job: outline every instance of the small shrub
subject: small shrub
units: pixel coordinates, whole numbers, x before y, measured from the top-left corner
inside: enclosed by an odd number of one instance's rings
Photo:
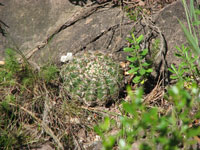
[[[141,51],[140,45],[144,37],[141,34],[137,39],[133,33],[130,35],[132,36],[131,38],[127,38],[128,41],[131,45],[131,47],[127,47],[123,49],[125,50],[123,51],[131,53],[129,54],[131,55],[127,57],[127,59],[130,63],[129,68],[130,66],[130,70],[128,72],[129,74],[133,74],[134,76],[133,80],[131,81],[136,84],[143,83],[146,79],[149,74],[153,71],[151,67],[151,64],[145,60],[145,58],[148,53],[148,49],[142,49]]]
[[[193,111],[194,106],[198,103],[199,105],[199,90],[196,84],[192,85],[191,91],[186,90],[183,85],[183,82],[180,82],[173,86],[169,89],[166,97],[174,106],[168,114],[160,116],[158,108],[149,108],[142,104],[143,90],[139,89],[135,91],[135,95],[129,87],[128,90],[129,95],[132,99],[132,101],[123,103],[123,110],[124,114],[120,118],[120,129],[117,134],[111,136],[106,132],[113,128],[110,123],[112,119],[106,118],[105,119],[104,123],[100,124],[101,125],[95,127],[95,131],[102,137],[104,149],[108,150],[113,148],[115,145],[119,145],[120,150],[127,150],[132,149],[132,144],[138,142],[140,146],[140,150],[153,149],[158,149],[159,146],[162,150],[184,149],[188,149],[198,142],[194,140],[194,137],[200,134],[200,127],[191,126],[193,121],[195,119],[200,117],[200,113],[198,112],[194,115],[189,114]]]
[[[104,149],[112,149],[115,145],[121,150],[127,150],[132,149],[133,143],[138,143],[140,150],[160,149],[167,150],[190,149],[198,149],[196,146],[199,140],[195,140],[200,134],[200,125],[193,122],[199,122],[200,114],[199,110],[200,102],[199,93],[200,95],[199,84],[199,58],[194,54],[199,54],[200,52],[198,41],[199,31],[195,26],[200,24],[198,20],[197,14],[200,14],[199,10],[195,11],[193,3],[195,1],[190,0],[190,12],[187,6],[185,0],[182,1],[185,9],[188,23],[188,29],[180,22],[182,28],[185,34],[189,44],[189,47],[185,47],[177,48],[178,52],[176,56],[180,58],[181,62],[177,69],[173,64],[169,70],[174,74],[170,77],[173,79],[177,79],[177,83],[167,89],[164,99],[168,101],[171,105],[171,110],[162,115],[157,107],[148,107],[144,105],[142,100],[143,94],[143,89],[137,89],[134,94],[129,86],[127,90],[128,94],[132,101],[123,103],[122,114],[120,117],[119,131],[114,135],[109,135],[108,131],[113,127],[107,123],[107,129],[103,131],[102,126],[107,122],[111,122],[111,118],[106,118],[104,122],[98,126],[95,127],[95,131],[102,137]],[[140,49],[137,40],[135,43],[130,39],[129,43],[134,43],[137,47],[126,48],[126,51],[131,51]],[[131,62],[139,62],[136,64],[140,64],[138,59],[143,60],[139,57],[133,57],[127,60]],[[132,70],[136,75],[138,70],[138,66],[136,66],[137,70]],[[189,88],[184,85],[189,82]],[[139,37],[139,42],[143,37]],[[108,139],[111,137],[112,141]],[[139,74],[140,77],[143,74]],[[133,69],[136,68],[132,66]]]
[[[192,82],[198,82],[199,80],[199,75],[200,75],[198,63],[198,55],[194,55],[191,50],[183,45],[182,46],[181,48],[177,47],[178,52],[174,54],[180,59],[181,62],[179,63],[177,69],[176,66],[172,64],[170,69],[168,70],[173,74],[169,77],[172,79],[181,80],[183,80],[189,83]]]

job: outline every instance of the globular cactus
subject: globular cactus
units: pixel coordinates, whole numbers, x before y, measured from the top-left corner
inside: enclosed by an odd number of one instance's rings
[[[100,53],[93,53],[89,52],[79,57],[76,57],[71,61],[63,66],[62,67],[61,72],[61,76],[63,80],[64,84],[64,88],[72,99],[79,100],[90,106],[93,105],[102,105],[106,103],[111,100],[115,100],[118,98],[119,94],[120,91],[123,86],[123,76],[122,71],[120,67],[110,56]]]

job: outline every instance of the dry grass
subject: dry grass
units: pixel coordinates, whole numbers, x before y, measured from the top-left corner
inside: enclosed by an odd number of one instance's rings
[[[89,110],[87,107],[82,107],[81,103],[71,100],[67,97],[67,93],[62,89],[61,83],[59,79],[46,82],[37,75],[37,71],[33,73],[37,76],[30,85],[23,85],[20,79],[20,75],[15,75],[13,83],[10,81],[6,81],[0,84],[0,90],[0,149],[31,149],[38,146],[50,141],[52,147],[56,147],[59,149],[74,149],[77,147],[82,147],[84,143],[90,142],[92,137],[88,135],[94,135],[93,130],[93,126],[102,119],[102,115],[100,113]],[[11,142],[6,144],[3,140],[12,140]],[[82,135],[78,134],[81,129],[82,131]],[[1,134],[4,132],[6,134]],[[82,138],[85,140],[80,140]],[[87,135],[87,137],[83,137]]]

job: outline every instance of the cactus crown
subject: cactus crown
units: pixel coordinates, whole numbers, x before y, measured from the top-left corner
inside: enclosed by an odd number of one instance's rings
[[[92,105],[96,104],[100,105],[104,104],[108,101],[112,100],[116,100],[118,98],[120,90],[123,84],[123,78],[122,71],[119,65],[115,62],[113,60],[110,56],[102,54],[103,53],[87,53],[83,55],[83,56],[75,58],[70,62],[64,65],[61,70],[61,76],[63,79],[64,83],[64,87],[72,99],[81,100],[83,100],[84,103],[88,105]]]

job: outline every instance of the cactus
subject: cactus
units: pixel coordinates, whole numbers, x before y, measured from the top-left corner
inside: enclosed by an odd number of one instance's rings
[[[80,100],[85,103],[85,104],[90,106],[93,105],[102,105],[108,102],[108,101],[112,100],[112,101],[117,99],[120,91],[123,86],[123,76],[122,71],[120,67],[110,56],[100,53],[87,53],[83,55],[83,56],[75,58],[71,61],[63,66],[62,67],[61,72],[61,76],[63,80],[64,84],[64,88],[68,93],[71,98],[76,100]]]

